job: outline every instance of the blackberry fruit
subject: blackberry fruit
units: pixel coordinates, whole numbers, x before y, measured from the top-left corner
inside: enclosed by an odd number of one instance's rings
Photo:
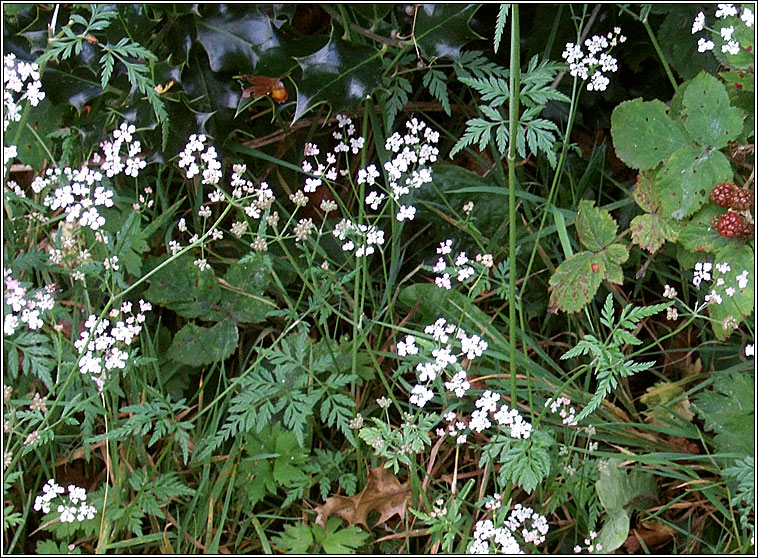
[[[719,184],[713,188],[710,194],[710,197],[713,202],[722,207],[730,207],[733,197],[735,189],[733,185],[727,182]]]
[[[734,212],[727,212],[719,218],[716,227],[716,229],[721,236],[727,238],[732,238],[741,237],[745,231],[745,224],[742,218]]]
[[[753,194],[751,190],[744,188],[734,188],[731,203],[731,208],[736,211],[743,211],[751,208],[753,204]]]

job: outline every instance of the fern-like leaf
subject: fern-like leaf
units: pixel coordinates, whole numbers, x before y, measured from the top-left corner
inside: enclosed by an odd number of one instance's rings
[[[510,4],[500,4],[498,15],[496,21],[494,43],[494,51],[497,52],[499,47],[506,24],[509,11],[510,7]]]

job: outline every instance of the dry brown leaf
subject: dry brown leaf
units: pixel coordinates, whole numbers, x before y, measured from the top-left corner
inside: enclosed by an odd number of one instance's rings
[[[411,490],[408,482],[401,484],[396,477],[385,468],[381,466],[369,470],[367,482],[363,490],[354,496],[348,497],[336,495],[327,498],[323,506],[315,507],[317,513],[316,524],[325,528],[326,522],[330,516],[335,515],[344,519],[350,525],[360,524],[368,530],[367,516],[370,512],[375,511],[381,515],[376,524],[381,524],[396,514],[402,519],[405,513],[407,504],[411,495]]]

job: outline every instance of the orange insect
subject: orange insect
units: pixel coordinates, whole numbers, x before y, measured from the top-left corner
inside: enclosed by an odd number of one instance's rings
[[[246,88],[242,94],[242,98],[248,98],[252,94],[254,99],[266,95],[270,95],[273,100],[279,104],[284,103],[288,98],[288,93],[282,80],[283,79],[247,74],[239,76],[244,80],[252,84],[251,87]]]

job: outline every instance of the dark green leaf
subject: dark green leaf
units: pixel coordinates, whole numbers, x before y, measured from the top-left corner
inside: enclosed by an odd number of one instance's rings
[[[237,347],[238,337],[238,330],[233,320],[227,319],[210,328],[201,327],[191,323],[186,325],[175,335],[167,356],[175,361],[192,366],[200,366],[224,360],[230,356]]]

